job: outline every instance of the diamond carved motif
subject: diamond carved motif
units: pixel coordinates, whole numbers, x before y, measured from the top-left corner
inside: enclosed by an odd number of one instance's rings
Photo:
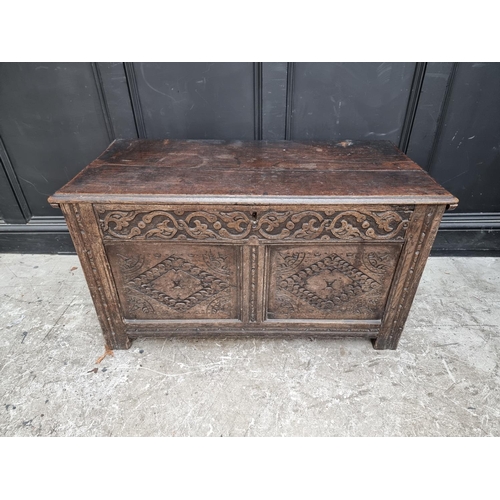
[[[310,290],[315,290],[318,296],[328,300],[332,293],[342,294],[344,287],[352,284],[353,280],[350,278],[337,271],[329,269],[313,276],[306,280],[306,288]]]
[[[286,277],[278,277],[278,288],[291,294],[308,303],[314,307],[323,310],[331,310],[354,297],[380,287],[378,282],[337,255],[333,253]]]
[[[173,255],[148,269],[129,281],[128,285],[137,291],[148,296],[177,311],[185,311],[213,297],[230,286],[228,282],[178,256]]]
[[[185,299],[194,293],[198,292],[203,289],[203,285],[199,279],[183,271],[175,270],[170,270],[165,274],[154,280],[151,283],[156,290],[165,292],[171,298],[183,300]]]

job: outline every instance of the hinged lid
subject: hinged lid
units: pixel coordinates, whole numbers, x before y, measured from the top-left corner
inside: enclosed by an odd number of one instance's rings
[[[360,204],[386,203],[409,204],[443,204],[454,206],[459,201],[435,181],[422,169],[388,141],[294,142],[191,140],[115,140],[106,151],[49,199],[50,204],[78,202],[125,203],[247,203],[268,204],[272,203],[317,204],[347,203]]]

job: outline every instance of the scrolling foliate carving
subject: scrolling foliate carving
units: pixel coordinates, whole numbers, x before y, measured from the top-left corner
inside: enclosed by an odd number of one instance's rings
[[[363,262],[366,267],[371,271],[376,274],[380,274],[381,275],[385,274],[392,264],[391,259],[391,255],[386,252],[377,252],[373,251],[363,256]]]
[[[252,221],[246,213],[234,211],[230,212],[190,211],[176,210],[172,211],[158,210],[148,212],[138,211],[121,211],[117,210],[109,211],[99,211],[99,220],[105,238],[125,240],[138,239],[148,239],[183,240],[187,239],[206,240],[234,240],[247,238],[252,229]]]
[[[330,241],[338,239],[343,240],[403,240],[412,211],[412,207],[396,207],[385,210],[362,208],[354,210],[342,210],[328,209],[324,210],[278,211],[266,210],[261,212],[206,210],[154,210],[150,211],[134,210],[109,210],[100,206],[97,211],[101,228],[105,239],[132,240],[224,240],[229,241],[244,240],[251,236],[256,236],[264,240],[315,240]]]

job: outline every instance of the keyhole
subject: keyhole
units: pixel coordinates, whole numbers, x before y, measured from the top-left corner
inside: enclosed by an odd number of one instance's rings
[[[251,216],[253,220],[252,221],[252,226],[255,227],[257,226],[257,212],[252,212]]]

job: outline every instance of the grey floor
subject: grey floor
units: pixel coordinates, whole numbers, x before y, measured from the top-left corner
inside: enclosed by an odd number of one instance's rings
[[[0,435],[7,436],[500,436],[500,334],[500,258],[430,258],[397,351],[375,351],[367,340],[250,340],[136,340],[129,351],[119,351],[95,365],[104,350],[98,323],[77,256],[20,255],[0,254]]]

